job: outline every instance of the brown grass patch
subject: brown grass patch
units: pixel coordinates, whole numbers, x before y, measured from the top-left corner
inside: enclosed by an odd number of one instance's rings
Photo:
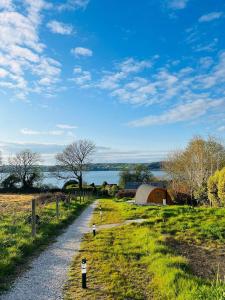
[[[5,202],[7,203],[12,202],[24,202],[29,201],[35,196],[32,194],[0,194],[0,203]]]

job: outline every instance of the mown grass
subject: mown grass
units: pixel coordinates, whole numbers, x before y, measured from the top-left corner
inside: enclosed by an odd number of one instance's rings
[[[108,230],[101,230],[94,239],[91,234],[86,235],[79,255],[75,260],[70,271],[70,279],[65,291],[65,300],[77,299],[98,300],[105,299],[109,300],[114,299],[156,299],[203,300],[207,299],[214,300],[218,300],[225,299],[225,286],[221,283],[213,283],[193,276],[189,271],[188,263],[183,257],[174,255],[171,251],[164,243],[164,239],[159,232],[155,232],[145,225],[129,225]],[[87,258],[87,280],[88,289],[81,289],[81,285],[80,262],[83,257]]]
[[[66,226],[71,223],[90,202],[86,201],[81,204],[77,202],[73,201],[69,204],[61,202],[60,205],[60,216],[57,220],[56,213],[56,206],[55,202],[37,206],[37,213],[40,217],[41,222],[37,229],[37,234],[34,239],[31,235],[31,224],[27,221],[29,216],[31,215],[31,205],[30,201],[23,201],[19,202],[15,202],[11,204],[7,202],[5,206],[1,206],[0,227],[0,290],[4,290],[7,289],[12,278],[22,265],[26,262],[27,258],[50,243],[59,232]]]
[[[151,228],[162,231],[162,233],[166,233],[172,235],[178,239],[180,238],[187,241],[193,242],[196,244],[202,244],[210,246],[220,246],[225,244],[225,208],[194,207],[186,206],[139,206],[123,202],[106,199],[102,199],[98,204],[101,205],[103,214],[100,217],[100,211],[99,207],[95,212],[93,222],[100,224],[119,223],[129,219],[144,218]]]
[[[97,224],[118,223],[128,219],[146,218],[146,222],[139,224],[131,224],[97,231],[96,238],[89,234],[85,236],[79,255],[75,258],[70,271],[68,284],[65,289],[65,300],[79,299],[98,300],[105,299],[109,300],[116,299],[134,300],[139,299],[172,300],[225,300],[225,285],[223,281],[209,280],[198,277],[193,274],[186,258],[178,255],[166,243],[168,236],[173,236],[194,242],[220,246],[224,245],[224,209],[196,208],[191,208],[187,206],[169,207],[140,207],[126,203],[106,199],[100,201],[103,214],[101,219],[99,208],[95,211],[93,222]],[[80,264],[83,257],[87,258],[87,267],[88,289],[81,289],[81,277]]]

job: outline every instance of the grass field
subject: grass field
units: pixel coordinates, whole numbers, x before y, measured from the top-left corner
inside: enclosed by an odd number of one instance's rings
[[[66,204],[60,201],[60,215],[58,220],[56,216],[56,202],[48,203],[37,203],[37,209],[36,213],[40,216],[40,224],[37,228],[37,234],[34,239],[31,235],[31,225],[28,221],[28,218],[31,214],[31,203],[32,195],[1,195],[0,198],[0,290],[7,288],[10,281],[15,274],[25,262],[29,256],[48,244],[60,231],[64,227],[73,221],[76,217],[90,201],[83,202],[81,205],[78,201],[73,201],[69,204]]]
[[[70,271],[70,279],[65,289],[65,299],[94,299],[98,300],[105,299],[155,299],[206,300],[220,300],[225,299],[225,284],[223,278],[225,274],[224,258],[225,226],[224,217],[225,209],[193,208],[187,206],[149,207],[140,207],[123,202],[118,202],[111,200],[100,200],[103,213],[101,220],[99,210],[95,211],[93,222],[97,224],[118,223],[128,219],[145,218],[146,222],[139,224],[132,224],[99,231],[95,238],[90,234],[86,235],[82,244],[80,254],[75,258]],[[80,261],[82,257],[86,257],[88,261],[88,290],[81,289]],[[206,257],[210,266],[205,266],[205,261],[201,261],[203,252],[210,253]],[[213,270],[212,274],[205,268]],[[217,263],[221,264],[218,269]],[[190,253],[195,256],[190,257]],[[198,270],[194,269],[193,264]]]

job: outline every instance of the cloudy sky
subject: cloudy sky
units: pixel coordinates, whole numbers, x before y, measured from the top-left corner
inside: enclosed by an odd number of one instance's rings
[[[62,150],[65,145],[75,140],[84,138],[93,140],[97,146],[95,161],[100,162],[142,161],[149,162],[163,159],[171,150],[184,147],[193,134],[205,136],[212,134],[224,140],[225,134],[225,0],[144,0],[140,1],[118,0],[66,0],[62,1],[32,0],[0,0],[0,148],[5,158],[24,148],[29,148],[42,153],[45,163],[53,164],[55,153]]]

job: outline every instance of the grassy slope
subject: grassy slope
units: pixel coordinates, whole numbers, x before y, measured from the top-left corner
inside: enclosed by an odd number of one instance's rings
[[[0,290],[8,287],[8,284],[11,278],[18,270],[18,266],[24,264],[27,257],[28,257],[38,250],[47,245],[63,228],[74,220],[87,205],[88,202],[81,204],[73,202],[69,205],[61,203],[60,206],[60,217],[57,221],[56,214],[55,203],[50,203],[37,208],[37,213],[40,217],[41,221],[41,225],[39,225],[35,239],[31,238],[31,225],[25,221],[30,214],[30,201],[20,201],[22,202],[17,202],[12,205],[1,206],[0,227]]]
[[[189,206],[168,206],[164,207],[154,206],[140,206],[134,205],[124,202],[118,202],[111,200],[101,200],[100,203],[103,212],[103,216],[101,220],[98,208],[95,212],[93,221],[97,224],[118,223],[128,219],[144,218],[151,228],[162,231],[164,233],[170,234],[179,239],[190,241],[198,244],[202,244],[210,246],[220,246],[225,244],[225,209],[211,208],[193,208]]]
[[[94,220],[96,224],[118,223],[126,219],[147,218],[146,222],[141,225],[133,224],[100,231],[94,239],[90,234],[85,237],[79,256],[75,258],[74,262],[70,271],[70,280],[65,290],[66,299],[147,299],[177,299],[184,300],[203,299],[217,300],[225,299],[225,285],[199,278],[191,274],[188,263],[185,258],[174,254],[165,242],[168,233],[172,233],[176,237],[203,244],[221,246],[224,242],[224,221],[222,217],[225,209],[209,209],[205,208],[193,209],[189,207],[138,207],[125,203],[120,203],[110,200],[102,200],[101,204],[103,212],[103,217],[100,221],[99,210],[95,211]],[[88,261],[88,289],[83,291],[80,287],[80,262],[82,257],[86,257]]]

